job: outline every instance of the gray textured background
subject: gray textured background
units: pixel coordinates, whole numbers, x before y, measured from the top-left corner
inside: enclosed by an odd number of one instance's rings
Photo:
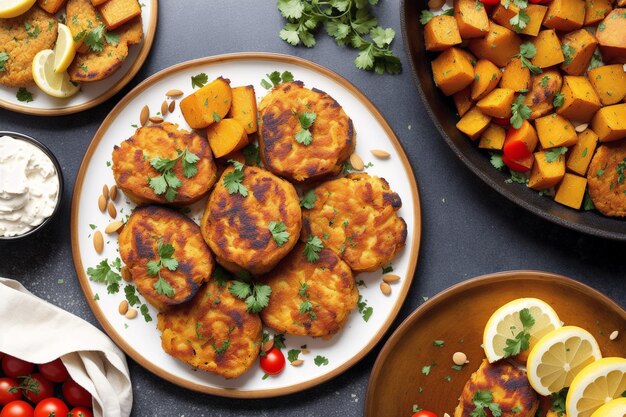
[[[0,129],[22,132],[44,141],[60,160],[66,185],[60,216],[45,231],[18,243],[0,242],[0,276],[16,278],[37,295],[97,325],[77,282],[71,256],[69,229],[70,202],[76,174],[85,151],[100,123],[119,99],[142,80],[164,68],[191,59],[223,53],[247,51],[271,51],[299,56],[324,65],[344,76],[362,90],[383,113],[402,142],[413,165],[420,189],[423,214],[422,246],[413,286],[393,328],[397,327],[419,304],[422,296],[431,296],[454,284],[478,275],[510,269],[537,269],[563,274],[588,284],[616,300],[621,306],[626,307],[626,244],[593,238],[553,225],[515,206],[478,180],[452,153],[429,120],[411,77],[400,34],[398,0],[383,0],[375,10],[381,25],[393,27],[398,33],[393,49],[402,60],[406,70],[399,76],[381,76],[357,70],[353,65],[355,51],[338,47],[323,33],[319,33],[317,46],[313,49],[295,48],[281,41],[277,35],[283,22],[272,0],[210,0],[160,1],[157,32],[151,53],[138,75],[122,92],[98,107],[75,115],[59,117],[40,117],[16,114],[0,109]],[[155,377],[129,359],[135,395],[133,416],[270,416],[361,416],[371,368],[380,349],[380,344],[366,358],[342,375],[318,387],[282,398],[259,400],[227,399],[188,391]]]

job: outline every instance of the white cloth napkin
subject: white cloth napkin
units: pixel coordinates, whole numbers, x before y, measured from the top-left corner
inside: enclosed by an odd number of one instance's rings
[[[33,295],[17,281],[0,277],[0,351],[32,363],[46,363],[60,357],[72,378],[93,395],[93,407],[94,417],[129,417],[132,406],[132,387],[125,356],[119,348],[102,332],[87,322]]]

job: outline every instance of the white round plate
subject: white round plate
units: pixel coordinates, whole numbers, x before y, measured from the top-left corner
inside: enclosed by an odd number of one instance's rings
[[[157,375],[184,387],[221,396],[254,398],[277,396],[306,389],[340,374],[366,355],[384,335],[396,316],[407,294],[415,271],[419,249],[421,226],[420,202],[415,177],[400,143],[387,123],[372,103],[349,82],[321,66],[299,58],[265,53],[242,53],[211,57],[183,63],[164,70],[141,83],[114,108],[98,130],[82,162],[73,195],[71,230],[74,262],[82,288],[95,315],[111,338],[133,359]],[[244,376],[229,380],[212,374],[194,370],[186,364],[166,354],[161,348],[160,333],[156,328],[156,311],[150,307],[150,314],[154,320],[148,323],[140,316],[133,320],[128,320],[118,313],[118,306],[125,293],[108,294],[104,285],[89,281],[85,269],[95,266],[104,259],[111,261],[119,256],[116,235],[105,235],[105,248],[101,256],[95,252],[92,242],[93,228],[103,231],[111,219],[97,209],[97,201],[104,184],[115,184],[110,164],[113,147],[134,134],[142,107],[147,104],[155,116],[169,89],[182,89],[186,97],[192,91],[191,76],[206,72],[210,81],[220,76],[231,80],[231,86],[253,85],[259,100],[266,92],[259,82],[273,71],[289,71],[309,88],[315,87],[328,93],[339,102],[352,119],[357,137],[356,151],[370,167],[366,172],[387,179],[392,189],[400,195],[403,204],[398,214],[406,220],[408,234],[406,247],[393,262],[393,272],[402,278],[393,284],[391,296],[383,295],[379,287],[383,271],[361,274],[355,278],[365,283],[359,287],[363,309],[371,307],[372,312],[367,323],[358,309],[354,310],[343,331],[328,340],[286,335],[286,350],[306,345],[311,353],[299,356],[305,361],[301,367],[288,366],[277,376],[263,379],[264,374],[257,362]],[[127,218],[133,207],[122,194],[117,201],[118,219]],[[175,113],[166,115],[165,120],[190,129],[178,109],[178,99]],[[384,149],[392,155],[388,160],[377,159],[369,152],[373,149]],[[192,206],[190,216],[197,221],[206,202],[202,201]],[[319,355],[328,359],[328,365],[316,366],[313,359]]]
[[[130,45],[128,55],[119,69],[112,76],[100,81],[81,84],[81,90],[75,95],[67,99],[57,98],[47,95],[34,84],[26,87],[28,91],[32,93],[33,101],[28,103],[17,101],[16,94],[19,88],[0,86],[0,107],[21,113],[48,116],[56,116],[76,113],[93,107],[105,101],[121,90],[137,73],[146,59],[152,45],[157,25],[158,7],[158,0],[140,0],[142,13],[143,33],[143,41],[136,45]]]

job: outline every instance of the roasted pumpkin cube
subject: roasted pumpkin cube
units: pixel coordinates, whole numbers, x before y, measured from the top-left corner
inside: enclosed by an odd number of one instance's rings
[[[533,36],[537,36],[541,28],[541,25],[548,8],[544,6],[536,4],[528,4],[527,8],[524,11],[530,20],[522,30],[517,33]],[[511,3],[506,8],[506,0],[502,0],[494,9],[491,16],[493,21],[511,30],[515,30],[510,20],[517,15],[520,11],[519,7]]]
[[[598,143],[598,137],[591,129],[587,129],[578,134],[578,142],[569,150],[566,165],[567,169],[582,176],[585,176],[589,165]]]
[[[531,88],[530,92],[525,96],[524,103],[531,108],[531,113],[530,119],[533,120],[552,112],[553,106],[554,95],[561,90],[562,86],[563,78],[558,70],[550,69],[532,77]]]
[[[471,100],[479,100],[485,96],[497,86],[502,74],[499,68],[494,65],[491,61],[485,59],[481,59],[476,62],[474,80],[471,90]]]
[[[425,46],[428,51],[442,51],[454,45],[460,44],[462,40],[459,31],[456,19],[452,16],[443,15],[439,15],[433,17],[424,27],[424,38]]]
[[[228,119],[228,118],[212,124],[207,129],[207,138],[212,151],[215,158],[219,158],[243,148],[248,144],[248,137],[242,124],[237,119]]]
[[[532,40],[532,42],[536,49],[536,54],[531,60],[532,64],[541,68],[545,68],[562,63],[565,59],[562,52],[561,44],[554,30],[544,30],[539,33],[537,37]]]
[[[484,37],[489,30],[489,20],[483,4],[474,0],[454,0],[454,16],[456,20],[461,38],[466,39]]]
[[[447,49],[431,62],[434,80],[437,85],[447,97],[465,88],[474,81],[474,68],[467,56],[456,47],[452,47]]]
[[[476,140],[481,134],[489,125],[491,118],[483,114],[477,107],[473,107],[457,122],[456,127],[461,131],[470,137],[472,140]]]
[[[67,1],[68,0],[37,0],[37,3],[39,7],[40,7],[47,12],[51,14],[55,14],[64,6]]]
[[[576,144],[578,140],[574,127],[570,121],[555,113],[536,119],[535,124],[540,143],[543,149],[547,149],[557,147],[568,147]]]
[[[502,88],[496,88],[487,95],[484,98],[477,102],[476,106],[480,109],[483,114],[493,117],[500,118],[511,118],[511,106],[515,98],[515,93],[513,90]]]
[[[617,103],[621,100],[626,97],[626,73],[621,64],[613,64],[597,67],[588,71],[588,78],[599,98],[601,103],[605,106]]]
[[[505,67],[511,58],[519,53],[519,49],[521,44],[521,40],[517,34],[511,30],[490,21],[489,32],[485,37],[480,39],[471,39],[468,44],[469,49],[479,58],[483,58],[489,60],[499,67]]]
[[[597,45],[597,40],[590,32],[584,29],[582,29],[566,34],[562,39],[562,51],[565,58],[561,68],[566,74],[573,75],[583,75],[587,69]]]
[[[532,168],[528,183],[528,187],[537,190],[544,190],[552,188],[561,181],[565,174],[565,159],[562,154],[554,155],[554,153],[549,151],[541,151],[534,153],[535,161]]]
[[[553,0],[550,4],[546,15],[543,22],[544,27],[561,31],[570,31],[581,28],[583,24],[585,15],[585,5],[584,0]]]
[[[531,76],[530,75],[530,70],[526,67],[522,66],[520,57],[516,57],[508,62],[501,77],[500,87],[510,89],[517,92],[528,90],[530,83]]]
[[[141,14],[141,8],[137,0],[109,0],[98,8],[100,14],[107,29],[112,30],[135,18]]]
[[[109,0],[91,0],[92,5],[94,6],[98,6],[108,1]]]
[[[247,134],[255,133],[257,130],[258,117],[256,97],[253,85],[247,85],[249,86],[244,86],[232,88],[232,103],[229,111],[227,117],[238,120],[244,127]]]
[[[573,174],[566,173],[563,178],[558,187],[554,200],[559,203],[572,208],[576,209],[580,208],[583,200],[587,183],[587,179]]]
[[[592,86],[586,77],[582,76],[567,76],[566,74],[561,92],[563,96],[563,104],[557,108],[556,112],[561,115],[570,120],[581,122],[586,122],[590,121],[593,115],[601,106],[599,99]]]
[[[471,88],[469,86],[464,89],[458,92],[453,95],[453,99],[457,110],[458,115],[461,117],[471,108],[473,103],[470,97]]]
[[[505,129],[501,126],[493,124],[490,124],[486,130],[482,134],[479,142],[478,147],[483,149],[496,150],[501,151],[504,145],[505,137]]]
[[[603,107],[596,112],[592,120],[592,129],[598,136],[600,142],[606,142],[618,140],[626,137],[626,103]]]
[[[598,26],[596,33],[596,37],[605,63],[626,63],[626,8],[614,8]]]
[[[215,122],[218,122],[225,117],[229,110],[232,102],[232,91],[229,80],[220,77],[181,100],[180,109],[185,119],[191,128],[198,129],[206,127]]]
[[[611,0],[585,0],[585,16],[583,25],[586,26],[594,25],[604,19],[607,14],[612,10]]]

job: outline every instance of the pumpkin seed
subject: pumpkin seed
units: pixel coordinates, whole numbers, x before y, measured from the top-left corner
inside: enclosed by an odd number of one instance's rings
[[[102,234],[99,230],[94,233],[93,238],[93,242],[94,248],[98,254],[102,253],[104,245],[104,242]]]
[[[580,133],[586,130],[588,126],[588,123],[584,123],[575,126],[575,131],[579,133]]]
[[[149,112],[149,108],[146,104],[142,109],[140,115],[140,124],[141,126],[145,126],[148,120],[150,111]]]
[[[361,157],[359,156],[355,153],[353,153],[350,157],[350,163],[355,171],[363,171],[365,167],[364,163]]]

